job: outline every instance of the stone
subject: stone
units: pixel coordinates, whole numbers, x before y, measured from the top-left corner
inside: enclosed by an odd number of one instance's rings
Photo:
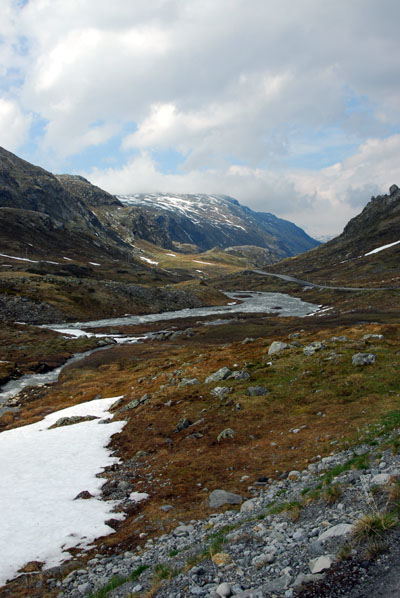
[[[179,382],[178,387],[179,388],[185,387],[188,386],[201,384],[197,378],[184,378]]]
[[[247,394],[250,396],[265,396],[265,395],[269,394],[269,390],[265,388],[266,387],[259,385],[261,386],[248,387],[247,390]]]
[[[241,505],[240,512],[250,512],[254,510],[255,510],[256,506],[255,501],[251,499],[246,501]]]
[[[255,342],[255,339],[250,337],[248,337],[244,339],[241,344],[244,345],[250,343]]]
[[[221,400],[227,396],[233,389],[234,388],[228,387],[215,387],[215,388],[211,390],[210,394],[216,397],[220,400]]]
[[[93,498],[93,496],[89,491],[85,490],[81,492],[72,500],[76,500],[80,499],[85,500]]]
[[[340,336],[334,336],[330,338],[330,342],[347,342],[348,340],[349,339],[345,336],[344,335]]]
[[[299,478],[301,474],[300,473],[300,472],[296,470],[293,470],[289,472],[288,477],[289,480],[294,480]]]
[[[337,537],[343,537],[351,533],[353,529],[353,525],[341,523],[329,528],[321,534],[318,538],[318,542],[323,542],[329,539]]]
[[[72,425],[77,424],[83,422],[94,420],[99,418],[95,416],[88,415],[86,416],[79,416],[63,417],[58,419],[53,425],[48,428],[51,429]]]
[[[297,588],[305,584],[307,584],[315,581],[319,581],[323,579],[324,575],[322,574],[309,574],[299,573],[295,579],[293,583],[293,587]]]
[[[292,581],[292,577],[288,574],[284,574],[278,578],[270,581],[265,585],[266,590],[270,593],[277,592],[282,592],[282,591],[287,589]]]
[[[230,555],[226,553],[215,553],[211,558],[212,562],[214,562],[218,567],[224,566],[231,563],[232,559]]]
[[[181,418],[178,423],[177,422],[176,429],[177,431],[181,431],[187,428],[192,425],[192,423],[189,419],[185,418]]]
[[[382,473],[374,476],[371,480],[371,485],[384,485],[388,483],[391,477],[391,475],[387,473]]]
[[[230,428],[227,428],[222,431],[221,431],[217,437],[217,441],[219,442],[224,439],[232,438],[233,439],[235,435],[235,431]]]
[[[283,342],[277,341],[273,341],[268,350],[268,355],[270,356],[279,353],[284,350],[288,348],[288,344]]]
[[[230,505],[240,504],[243,502],[243,498],[239,495],[220,489],[215,489],[209,496],[208,501],[210,508],[218,508],[226,504],[232,504]]]
[[[232,594],[232,589],[230,584],[225,582],[223,582],[217,587],[216,592],[222,598],[229,598]]]
[[[365,341],[366,340],[384,340],[384,335],[380,334],[364,334],[361,340]]]
[[[242,380],[247,379],[250,377],[249,373],[244,370],[236,370],[238,371],[233,371],[228,377],[228,379],[233,379]]]
[[[92,587],[90,583],[86,582],[87,583],[79,584],[77,588],[80,593],[81,594],[83,595],[88,594]]]
[[[231,374],[232,373],[230,369],[226,367],[222,367],[217,371],[212,374],[206,378],[205,383],[208,384],[208,383],[221,381],[227,379]]]
[[[355,366],[362,366],[374,364],[376,360],[376,356],[375,354],[365,353],[358,353],[352,356],[352,365]]]
[[[335,561],[335,556],[331,554],[325,554],[314,559],[310,560],[309,564],[310,570],[312,574],[317,574],[329,569]]]
[[[316,352],[325,349],[326,347],[325,343],[322,341],[315,341],[305,347],[304,346],[303,352],[305,356],[309,356],[314,354]]]

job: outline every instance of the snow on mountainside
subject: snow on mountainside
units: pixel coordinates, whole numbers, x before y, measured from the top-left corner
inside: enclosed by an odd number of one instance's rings
[[[198,249],[203,251],[216,247],[225,248],[235,246],[251,245],[269,249],[275,257],[274,261],[306,251],[318,245],[317,241],[308,236],[304,231],[292,223],[278,218],[272,214],[254,211],[240,204],[237,200],[225,195],[181,194],[154,193],[150,194],[118,195],[118,198],[124,206],[132,208],[132,232],[138,237],[155,242],[151,236],[157,228],[163,233],[158,235],[158,243],[168,248],[186,244],[194,245]]]

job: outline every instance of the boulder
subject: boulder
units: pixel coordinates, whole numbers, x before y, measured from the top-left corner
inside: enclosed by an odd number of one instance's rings
[[[374,364],[376,360],[376,356],[375,354],[365,353],[358,353],[352,356],[352,365],[357,366],[362,366]]]
[[[338,524],[328,529],[321,534],[318,538],[318,542],[324,542],[329,539],[343,537],[351,533],[353,529],[353,525],[342,523],[343,524]]]
[[[335,556],[332,554],[327,554],[318,557],[309,561],[310,570],[312,574],[317,574],[330,568],[335,561]]]
[[[232,504],[230,505],[240,504],[243,502],[243,498],[239,495],[220,489],[215,489],[209,496],[208,501],[210,508],[218,508],[226,504]]]
[[[233,389],[234,388],[228,387],[215,387],[215,388],[211,390],[210,394],[216,397],[220,400],[224,399]]]
[[[232,373],[230,369],[224,366],[206,378],[205,383],[209,384],[208,383],[221,381],[227,379]]]
[[[269,394],[269,390],[263,386],[256,386],[252,387],[248,387],[247,390],[247,394],[250,396],[264,396],[268,394]]]
[[[304,346],[303,352],[305,356],[309,356],[314,354],[316,352],[325,349],[326,347],[325,343],[322,341],[315,341],[305,347]]]
[[[268,355],[270,356],[274,354],[280,353],[283,350],[288,348],[288,344],[283,342],[277,341],[273,341],[268,350]]]

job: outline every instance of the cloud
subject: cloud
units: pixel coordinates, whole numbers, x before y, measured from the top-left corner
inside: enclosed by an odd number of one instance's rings
[[[5,0],[0,29],[0,72],[5,82],[1,114],[10,113],[14,131],[5,132],[1,142],[13,149],[23,146],[32,117],[42,126],[24,155],[57,170],[65,170],[75,156],[74,170],[92,172],[98,183],[103,180],[110,191],[171,190],[227,193],[260,210],[275,211],[300,223],[327,229],[340,228],[361,204],[363,194],[395,182],[394,163],[399,156],[397,138],[400,121],[400,39],[397,26],[400,10],[397,0],[354,0],[350,3],[313,0],[252,0],[251,6],[244,0],[160,0],[127,2],[123,0],[63,0],[33,0],[23,3]],[[114,169],[89,169],[84,158],[94,148],[115,153],[106,157],[118,160]],[[159,160],[170,151],[182,157],[175,172],[165,174]]]
[[[32,118],[29,114],[24,114],[20,109],[17,104],[12,101],[3,99],[0,98],[0,138],[2,146],[9,150],[14,151],[27,139]]]

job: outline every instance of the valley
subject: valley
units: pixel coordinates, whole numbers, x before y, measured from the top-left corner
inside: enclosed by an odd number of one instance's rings
[[[380,501],[371,481],[377,474],[388,475],[382,492],[395,493],[400,405],[399,377],[400,295],[398,272],[400,194],[393,186],[389,195],[374,198],[338,238],[318,246],[298,255],[279,235],[258,246],[248,242],[252,233],[214,245],[217,227],[241,228],[243,220],[227,222],[223,206],[233,210],[229,218],[257,218],[232,198],[222,196],[173,196],[174,204],[187,207],[183,218],[192,217],[196,197],[207,214],[196,212],[196,218],[204,218],[201,238],[186,240],[181,236],[185,222],[160,204],[167,194],[158,194],[154,205],[146,207],[152,196],[136,197],[141,203],[108,194],[80,177],[47,173],[4,151],[0,179],[0,385],[13,389],[1,398],[0,435],[7,453],[7,439],[46,429],[45,417],[58,421],[58,411],[74,409],[83,417],[48,433],[74,435],[83,461],[100,424],[104,422],[102,436],[107,454],[75,498],[89,509],[104,504],[111,515],[100,532],[87,542],[70,516],[68,534],[76,535],[68,550],[61,533],[54,554],[25,557],[5,572],[0,598],[107,598],[198,595],[209,597],[220,582],[242,587],[243,594],[260,591],[266,596],[313,596],[297,581],[322,582],[309,568],[309,559],[329,553],[313,553],[315,536],[334,523],[353,525],[369,511],[366,499],[349,500],[354,490],[362,494],[362,479]],[[351,566],[358,568],[373,545],[354,542],[350,546]],[[240,495],[240,501],[215,506],[210,499],[214,490]],[[3,551],[12,541],[12,526],[23,527],[17,512],[10,511]],[[339,556],[340,546],[332,544],[332,575],[350,562]],[[398,496],[380,505],[378,513],[398,517]],[[270,561],[257,564],[271,543],[275,547]],[[40,476],[40,467],[31,474],[28,459],[23,481]],[[346,462],[349,468],[329,474],[330,466]],[[261,221],[275,225],[274,216],[263,214]],[[42,493],[52,479],[44,475]],[[241,509],[250,499],[255,508]],[[159,219],[162,208],[170,215]],[[253,530],[264,525],[261,536]],[[362,463],[353,459],[367,454]]]

